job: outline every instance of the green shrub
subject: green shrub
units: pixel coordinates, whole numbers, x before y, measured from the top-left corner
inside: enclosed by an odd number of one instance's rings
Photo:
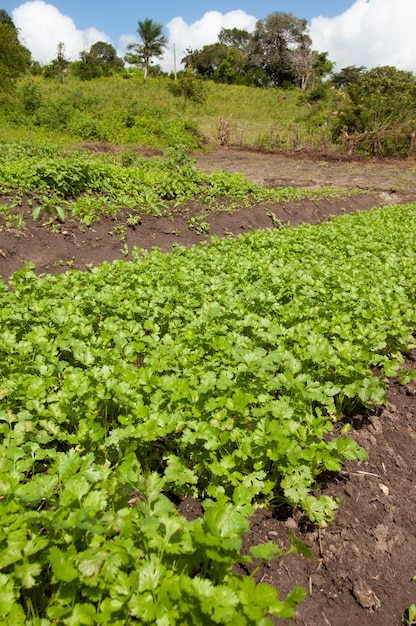
[[[106,133],[101,124],[93,114],[82,111],[74,111],[71,116],[70,120],[67,127],[70,133],[85,140],[93,140],[106,141],[107,137]]]

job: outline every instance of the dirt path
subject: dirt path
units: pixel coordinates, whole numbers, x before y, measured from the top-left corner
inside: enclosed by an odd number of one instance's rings
[[[396,161],[353,159],[341,155],[323,156],[312,155],[305,153],[288,153],[271,154],[246,151],[229,148],[224,148],[198,157],[197,161],[200,168],[208,173],[220,168],[242,174],[255,183],[268,186],[299,186],[312,188],[329,186],[351,188],[407,195],[416,193],[416,160]]]

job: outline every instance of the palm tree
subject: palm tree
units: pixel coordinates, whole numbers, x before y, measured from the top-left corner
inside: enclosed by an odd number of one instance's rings
[[[127,63],[135,65],[142,65],[144,70],[144,78],[146,80],[151,59],[154,57],[158,58],[162,56],[169,40],[162,34],[163,25],[155,22],[151,18],[147,18],[143,21],[139,21],[137,31],[143,43],[134,43],[128,44],[127,48],[129,51],[124,57]]]

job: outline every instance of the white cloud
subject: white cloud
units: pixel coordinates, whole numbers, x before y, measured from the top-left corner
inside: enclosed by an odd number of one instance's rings
[[[350,65],[362,65],[369,68],[379,65],[391,65],[416,73],[416,46],[414,42],[414,26],[416,22],[416,0],[355,0],[350,8],[342,14],[333,18],[320,16],[312,19],[310,31],[314,48],[320,51],[328,51],[330,59],[336,62],[337,69]],[[80,52],[98,41],[112,42],[109,36],[93,27],[83,30],[78,29],[71,17],[64,15],[53,5],[41,0],[28,0],[13,11],[12,16],[24,43],[31,51],[33,58],[44,64],[55,58],[58,43],[64,42],[68,58],[76,60]],[[174,44],[176,51],[177,69],[188,48],[199,49],[216,41],[221,28],[240,28],[253,32],[257,18],[239,9],[223,14],[217,11],[209,11],[199,20],[189,24],[181,17],[175,17],[166,26],[169,44],[161,63],[163,70],[170,71],[174,69]],[[120,36],[118,44],[120,56],[124,54],[127,44],[138,39],[133,33]]]
[[[416,73],[416,51],[414,27],[416,20],[416,0],[356,0],[352,6],[342,14],[333,18],[317,17],[312,19],[310,31],[314,48],[320,51],[328,51],[330,59],[336,62],[336,70],[352,65],[364,66],[369,69],[382,65],[389,65]]]
[[[41,0],[27,1],[12,12],[13,20],[20,33],[22,39],[31,52],[33,58],[43,64],[47,63],[56,56],[57,47],[60,42],[64,43],[66,56],[72,60],[76,60],[82,50],[89,49],[92,44],[100,40],[111,44],[110,38],[104,33],[92,27],[83,31],[78,29],[71,18],[60,13],[56,7]]]
[[[79,30],[70,16],[64,15],[53,5],[41,0],[28,0],[13,11],[12,15],[15,25],[19,28],[21,39],[30,50],[33,58],[43,64],[47,63],[56,56],[57,46],[60,41],[64,43],[67,57],[75,61],[82,50],[89,49],[92,44],[98,41],[112,43],[110,37],[92,27],[85,30]],[[161,61],[162,68],[166,71],[172,71],[174,67],[174,46],[176,50],[177,67],[179,70],[181,59],[185,56],[187,48],[199,49],[208,44],[216,42],[221,28],[240,28],[250,31],[254,30],[257,19],[241,10],[234,10],[225,14],[215,11],[209,11],[199,20],[191,24],[187,24],[182,17],[175,17],[166,27],[168,33],[169,45]],[[133,34],[124,34],[119,39],[118,45],[119,49],[118,54],[123,57],[128,43],[138,41],[137,36]]]

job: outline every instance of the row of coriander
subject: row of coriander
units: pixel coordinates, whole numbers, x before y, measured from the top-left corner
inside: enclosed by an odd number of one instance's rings
[[[336,503],[309,494],[322,469],[338,470],[345,458],[364,458],[364,454],[350,437],[327,437],[335,420],[357,404],[384,400],[383,381],[371,375],[373,366],[383,367],[387,375],[395,372],[415,324],[414,234],[415,204],[341,218],[323,226],[254,233],[233,241],[223,241],[170,255],[138,253],[136,261],[101,265],[89,274],[77,272],[37,279],[29,269],[13,275],[13,292],[4,287],[1,296],[2,439],[0,499],[2,583],[15,599],[8,623],[24,623],[33,604],[34,614],[71,623],[111,623],[128,623],[139,618],[150,623],[187,623],[182,613],[174,614],[173,580],[185,594],[183,614],[204,615],[204,597],[216,597],[219,624],[232,609],[249,623],[261,623],[245,602],[244,582],[232,575],[252,501],[285,497],[293,506],[301,506],[319,523],[331,518]],[[191,528],[160,493],[162,489],[173,496],[196,495],[206,499],[206,516]],[[269,589],[253,611],[289,614],[299,594],[282,606]],[[209,574],[208,560],[219,563]]]

